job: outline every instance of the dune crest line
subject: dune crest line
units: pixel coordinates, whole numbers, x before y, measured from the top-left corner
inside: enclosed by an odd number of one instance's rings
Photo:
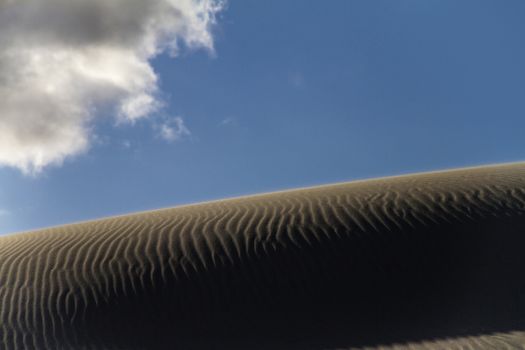
[[[338,349],[386,347],[399,348],[525,348],[525,253],[525,162],[343,183],[163,209],[0,237],[0,349]]]

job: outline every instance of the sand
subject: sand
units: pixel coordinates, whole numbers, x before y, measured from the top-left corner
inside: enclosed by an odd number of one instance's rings
[[[0,238],[0,349],[239,349],[464,348],[525,348],[525,164],[512,164],[369,180],[252,196],[140,213],[19,234]]]

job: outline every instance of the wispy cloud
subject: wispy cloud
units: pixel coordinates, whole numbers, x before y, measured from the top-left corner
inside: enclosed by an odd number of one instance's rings
[[[65,158],[87,151],[92,141],[92,125],[102,112],[112,111],[120,123],[131,123],[152,116],[162,105],[158,97],[158,78],[150,63],[152,58],[166,51],[176,57],[182,44],[190,48],[204,48],[213,52],[213,38],[210,30],[224,4],[223,0],[45,0],[0,0],[0,121],[0,165],[15,167],[26,173],[37,173],[50,164],[61,164]],[[175,121],[175,126],[166,126],[164,134],[169,139],[176,138],[185,132]]]
[[[290,84],[294,87],[296,88],[300,88],[304,86],[305,84],[305,79],[304,75],[300,72],[295,72],[292,74],[290,74],[289,79]]]
[[[185,126],[184,121],[181,117],[176,117],[163,122],[159,127],[160,136],[165,140],[169,142],[173,142],[178,140],[183,137],[191,135],[190,130]]]
[[[12,213],[8,210],[4,209],[0,209],[0,217],[12,215],[10,214]]]
[[[235,123],[235,119],[231,117],[227,117],[227,118],[221,120],[219,124],[219,125],[223,126],[227,125],[231,125]]]

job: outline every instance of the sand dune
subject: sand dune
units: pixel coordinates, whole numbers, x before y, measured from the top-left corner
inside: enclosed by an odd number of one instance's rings
[[[525,348],[525,163],[369,180],[254,196],[141,213],[20,234],[0,238],[0,349],[338,349],[361,348]]]

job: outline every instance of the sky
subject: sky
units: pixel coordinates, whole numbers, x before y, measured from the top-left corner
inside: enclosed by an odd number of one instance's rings
[[[0,235],[102,217],[263,192],[406,173],[525,160],[525,2],[518,0],[499,1],[413,0],[338,0],[322,1],[276,0],[110,0],[0,0]]]

